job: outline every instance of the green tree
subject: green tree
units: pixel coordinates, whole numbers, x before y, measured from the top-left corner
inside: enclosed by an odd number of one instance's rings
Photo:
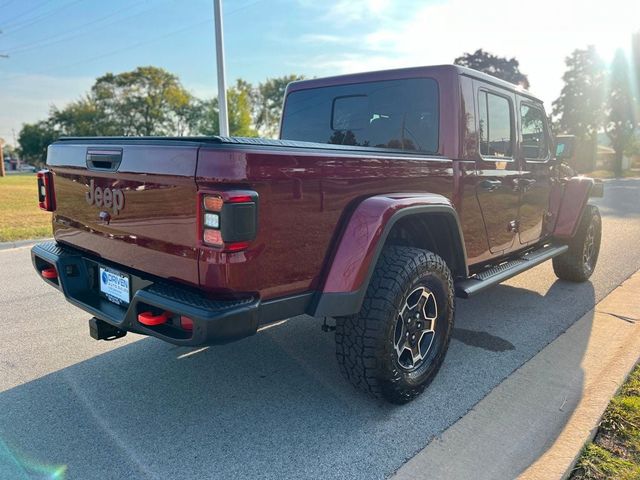
[[[252,89],[250,84],[240,78],[236,81],[236,85],[227,90],[228,115],[230,136],[238,136],[253,137],[257,136],[257,132],[253,125],[252,112]],[[195,109],[194,121],[192,123],[194,133],[204,135],[219,135],[219,121],[218,98],[210,100],[201,101],[196,104]]]
[[[257,128],[264,136],[274,138],[278,136],[285,91],[288,84],[294,81],[301,80],[305,77],[303,75],[291,74],[282,77],[270,78],[258,85],[258,94],[255,99],[256,104],[255,115]]]
[[[526,89],[530,87],[528,77],[519,70],[519,62],[515,57],[509,58],[497,56],[485,51],[481,48],[472,53],[465,53],[454,60],[455,64],[483,72],[514,84],[519,85]]]
[[[615,172],[618,177],[622,174],[622,162],[624,153],[634,138],[636,108],[631,86],[630,73],[627,60],[622,50],[617,50],[611,68],[609,85],[608,112],[605,129],[615,151]]]
[[[105,136],[119,133],[114,126],[109,125],[109,119],[104,116],[99,110],[96,104],[91,97],[87,96],[86,98],[73,102],[61,109],[54,106],[50,111],[49,122],[53,127],[57,131],[62,135],[69,136]]]
[[[48,121],[41,121],[34,124],[24,124],[18,136],[18,141],[21,158],[37,165],[43,165],[46,160],[47,146],[59,137],[59,134]]]
[[[632,50],[633,72],[635,79],[636,96],[636,100],[640,107],[640,31],[639,31],[632,35]]]
[[[558,98],[553,103],[553,115],[556,132],[575,135],[578,141],[577,148],[577,155],[582,163],[577,168],[584,170],[590,170],[594,168],[597,145],[597,134],[602,128],[605,111],[605,95],[606,69],[604,63],[597,54],[594,46],[590,46],[585,49],[576,49],[565,61],[567,69],[563,76],[564,85]]]
[[[189,93],[184,89],[176,76],[160,68],[150,66],[137,68],[133,71],[116,74],[109,73],[97,79],[91,91],[91,97],[95,103],[100,116],[106,117],[110,121],[105,126],[121,135],[181,135],[187,132],[189,107],[193,99]]]

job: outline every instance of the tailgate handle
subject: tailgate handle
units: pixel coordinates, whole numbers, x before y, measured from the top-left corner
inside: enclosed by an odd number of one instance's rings
[[[86,159],[87,168],[94,170],[113,171],[117,171],[122,159],[122,149],[111,149],[107,150],[103,149],[88,149]]]

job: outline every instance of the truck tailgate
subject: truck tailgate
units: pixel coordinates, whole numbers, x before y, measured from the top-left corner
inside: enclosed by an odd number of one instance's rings
[[[198,152],[198,144],[137,139],[118,142],[96,143],[77,141],[62,141],[49,146],[47,164],[53,173],[56,207],[53,217],[54,236],[56,240],[85,250],[109,261],[147,273],[193,285],[198,285],[197,198],[195,175]]]

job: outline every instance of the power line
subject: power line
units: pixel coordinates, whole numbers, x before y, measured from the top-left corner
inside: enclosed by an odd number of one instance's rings
[[[134,7],[146,2],[148,0],[140,0],[140,1],[111,13],[111,14],[97,18],[89,22],[83,23],[80,27],[76,28],[74,33],[65,32],[50,36],[41,38],[31,42],[11,47],[7,49],[11,54],[21,53],[32,50],[44,45],[49,46],[82,36],[86,33],[84,30],[92,26],[117,15],[124,11],[132,9]],[[132,15],[122,17],[99,27],[96,29],[91,29],[91,33],[102,29],[117,23],[134,18],[154,9],[155,6],[141,11]]]
[[[8,20],[5,20],[1,22],[0,23],[5,24],[5,22],[8,22],[9,24],[15,20],[18,19],[35,11],[51,2],[53,0],[46,0],[34,8],[29,9],[13,17]]]
[[[5,34],[5,36],[10,35],[14,33],[30,26],[50,17],[55,16],[59,12],[71,6],[83,1],[85,0],[75,0],[63,5],[59,8],[46,12],[38,16],[32,18],[23,23],[19,23],[17,27],[10,27],[8,31]]]
[[[3,9],[10,5],[10,4],[15,2],[15,0],[7,0],[6,2],[1,5],[0,4],[0,9]]]
[[[27,75],[41,75],[53,71],[75,67],[83,64],[88,63],[126,51],[130,50],[149,43],[152,43],[158,40],[173,36],[205,23],[210,23],[211,19],[205,19],[191,24],[163,35],[155,37],[126,46],[106,53],[91,57],[69,64],[48,69],[38,72],[31,72],[14,75],[4,78],[4,80],[9,80],[21,77]]]
[[[128,45],[124,47],[95,56],[80,60],[76,62],[62,66],[58,66],[38,72],[27,72],[9,76],[2,79],[6,81],[29,75],[40,75],[55,71],[74,67],[88,63],[145,45],[166,38],[173,36],[203,24],[212,22],[212,18],[208,18],[203,20],[189,24],[181,28],[162,35]],[[244,5],[227,13],[227,16],[232,15],[258,3],[264,0],[255,0],[255,1]]]

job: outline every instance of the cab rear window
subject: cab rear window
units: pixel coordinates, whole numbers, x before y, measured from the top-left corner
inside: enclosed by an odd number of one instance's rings
[[[291,140],[430,153],[436,153],[438,149],[439,121],[439,99],[437,82],[433,79],[421,78],[372,82],[317,88],[292,92],[287,97],[283,118],[281,139]]]

